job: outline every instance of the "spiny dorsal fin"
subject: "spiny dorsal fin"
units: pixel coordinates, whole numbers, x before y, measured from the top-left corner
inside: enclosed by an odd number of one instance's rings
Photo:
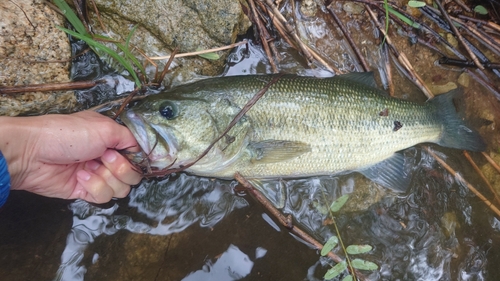
[[[274,163],[289,160],[311,151],[310,145],[306,143],[297,141],[273,140],[265,140],[258,142],[251,142],[248,146],[248,148],[251,153],[252,157],[251,161],[255,163]]]

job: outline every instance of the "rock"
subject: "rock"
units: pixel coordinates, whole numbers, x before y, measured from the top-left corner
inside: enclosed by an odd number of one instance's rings
[[[428,84],[428,86],[432,93],[436,95],[446,93],[452,90],[457,88],[457,87],[456,83],[452,82],[448,82],[448,83],[440,85],[430,84]]]
[[[466,88],[469,86],[470,81],[469,77],[471,77],[465,72],[463,72],[458,78],[458,79],[457,83]]]
[[[361,5],[356,3],[350,2],[346,2],[343,6],[343,10],[346,12],[350,14],[358,15],[364,12],[364,7]]]
[[[126,1],[114,0],[97,0],[96,3],[105,27],[110,29],[111,34],[125,39],[134,25],[139,25],[131,40],[131,44],[142,50],[147,55],[151,57],[169,55],[174,48],[178,47],[180,53],[196,51],[202,49],[207,49],[224,46],[235,42],[237,35],[245,33],[250,26],[250,22],[243,13],[238,0],[225,1],[219,0],[204,0],[200,1],[188,0],[161,1],[157,0],[144,2],[139,0]],[[181,65],[172,76],[184,81],[192,79],[193,75],[215,76],[221,74],[227,52],[218,52],[222,59],[211,61],[198,57],[176,59],[174,65]],[[106,33],[100,29],[94,18],[93,27],[100,33]],[[155,70],[150,70],[148,74],[151,79]],[[159,63],[161,71],[166,59]],[[135,52],[138,58],[144,60],[139,53]]]
[[[45,1],[29,0],[18,0],[14,1],[1,1],[0,6],[0,86],[26,85],[69,81],[69,69],[70,47],[66,34],[55,27],[57,25],[63,26],[63,18],[48,7]],[[77,103],[72,91],[64,92],[40,92],[20,94],[9,96],[0,96],[0,115],[7,115],[11,116],[31,114],[39,114],[49,112],[67,112]]]

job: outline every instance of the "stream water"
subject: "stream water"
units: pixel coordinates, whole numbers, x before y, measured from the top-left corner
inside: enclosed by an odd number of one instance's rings
[[[179,174],[165,179],[145,180],[125,198],[98,206],[81,201],[69,202],[15,191],[0,213],[0,280],[292,280],[320,280],[333,263],[275,221],[251,196],[235,191],[236,182],[211,179]],[[334,217],[344,244],[369,244],[374,249],[359,257],[378,264],[379,270],[361,272],[371,280],[495,280],[500,274],[500,222],[485,205],[462,184],[444,170],[421,146],[407,150],[406,156],[411,165],[411,186],[405,193],[395,194],[370,182],[357,173],[285,181],[286,200],[281,212],[292,215],[294,223],[322,243],[335,233],[329,214],[324,211],[332,201],[344,194],[351,194],[348,204]],[[248,47],[240,46],[230,55],[225,75],[270,73],[270,68],[262,50],[251,41]],[[285,43],[278,46],[284,58],[279,65],[281,71],[303,75],[330,76],[328,72],[319,68],[309,68]],[[478,186],[482,186],[459,151],[435,146],[430,146],[458,171],[463,178]],[[92,92],[80,92],[80,98],[88,106],[105,101],[107,89],[100,88]],[[100,77],[101,65],[93,58],[80,64],[75,76],[96,73]],[[314,26],[321,26],[320,22],[310,21],[303,28],[315,31],[311,36],[324,37]],[[355,70],[356,66],[348,61],[344,70]],[[343,256],[338,246],[333,251]],[[124,90],[131,85],[121,83]]]

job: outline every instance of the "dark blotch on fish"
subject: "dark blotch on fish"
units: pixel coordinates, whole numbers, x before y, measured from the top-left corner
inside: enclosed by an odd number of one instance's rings
[[[394,121],[394,126],[393,131],[397,131],[402,128],[403,125],[398,121]]]

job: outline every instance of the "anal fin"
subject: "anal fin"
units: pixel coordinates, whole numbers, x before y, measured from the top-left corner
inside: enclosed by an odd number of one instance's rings
[[[405,192],[409,186],[411,178],[408,170],[405,164],[405,156],[401,153],[395,153],[394,155],[387,159],[369,167],[362,169],[357,170],[366,177],[376,183],[384,187],[389,188],[397,192]]]

